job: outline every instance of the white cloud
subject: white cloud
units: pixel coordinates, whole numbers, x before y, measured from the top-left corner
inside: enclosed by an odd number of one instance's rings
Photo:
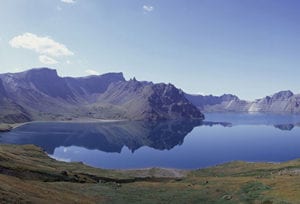
[[[61,0],[61,2],[66,3],[72,4],[76,2],[75,0]]]
[[[91,69],[87,69],[89,70],[85,70],[86,73],[90,75],[99,75],[99,72],[96,71]]]
[[[45,55],[40,55],[42,56],[39,56],[40,63],[41,62],[44,64],[49,64],[49,65],[53,64],[57,64],[59,62],[54,59]]]
[[[143,5],[143,10],[146,12],[152,12],[154,9],[154,7],[150,5]]]
[[[23,34],[15,37],[10,40],[9,43],[12,47],[17,48],[23,48],[31,50],[33,50],[38,53],[42,55],[46,55],[54,57],[63,56],[70,56],[75,54],[71,51],[64,45],[55,41],[49,37],[40,37],[34,34],[30,33],[25,33]]]

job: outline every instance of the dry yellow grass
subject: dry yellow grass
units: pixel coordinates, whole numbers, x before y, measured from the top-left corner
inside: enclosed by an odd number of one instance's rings
[[[159,168],[140,170],[117,171],[92,168],[79,163],[70,163],[60,162],[50,158],[39,148],[32,145],[19,146],[15,145],[0,145],[0,203],[24,203],[28,202],[35,203],[266,203],[300,203],[300,161],[296,160],[284,163],[257,163],[235,162],[225,164],[205,169],[190,171],[182,171],[170,169],[159,169]]]

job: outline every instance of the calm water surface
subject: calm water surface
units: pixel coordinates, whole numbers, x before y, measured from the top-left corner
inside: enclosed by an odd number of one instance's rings
[[[0,142],[16,144],[34,144],[43,148],[51,157],[65,161],[80,161],[92,166],[106,168],[130,168],[163,167],[187,169],[201,168],[235,160],[278,162],[300,158],[300,116],[253,114],[206,114],[205,122],[176,121],[156,123],[136,122],[98,123],[73,123],[39,122],[32,123],[19,127],[8,133],[0,133]]]

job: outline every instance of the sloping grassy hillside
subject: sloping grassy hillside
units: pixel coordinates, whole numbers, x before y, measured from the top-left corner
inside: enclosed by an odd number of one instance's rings
[[[141,170],[110,170],[98,169],[86,166],[81,163],[69,163],[61,162],[51,159],[38,147],[31,145],[18,146],[14,145],[0,145],[0,203],[124,203],[300,203],[300,160],[277,164],[265,163],[255,163],[235,162],[201,170],[185,171],[157,168]]]

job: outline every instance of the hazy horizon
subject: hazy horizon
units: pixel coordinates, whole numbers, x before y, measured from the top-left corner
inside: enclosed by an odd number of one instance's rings
[[[0,73],[17,72],[37,67],[48,67],[57,69],[59,76],[84,76],[92,74],[101,74],[109,72],[123,72],[126,79],[135,77],[139,80],[170,83],[190,94],[204,94],[221,95],[225,93],[235,94],[242,99],[251,100],[264,97],[282,90],[290,90],[296,93],[300,93],[300,80],[298,80],[300,60],[298,56],[300,52],[300,27],[298,27],[300,2],[296,0],[264,0],[247,0],[243,1],[235,0],[222,1],[218,0],[190,0],[186,1],[172,0],[126,0],[122,1],[112,0],[91,1],[77,0],[46,0],[42,1],[32,0],[23,1],[13,0],[2,0],[0,6],[0,21],[1,25],[0,38]]]

